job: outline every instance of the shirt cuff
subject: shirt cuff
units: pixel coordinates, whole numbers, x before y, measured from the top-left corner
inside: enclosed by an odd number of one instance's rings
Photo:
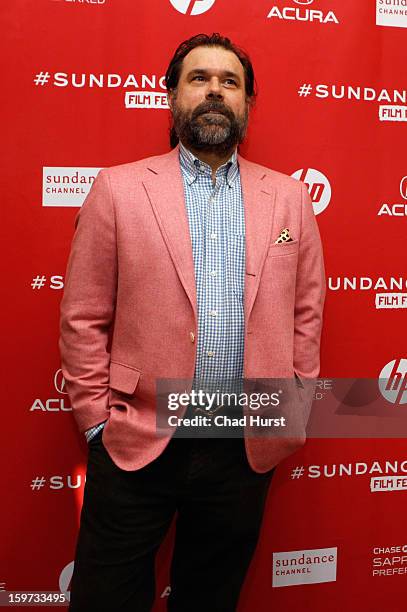
[[[92,438],[96,436],[98,432],[104,428],[106,421],[101,422],[97,425],[90,428],[84,432],[87,442],[89,442]]]

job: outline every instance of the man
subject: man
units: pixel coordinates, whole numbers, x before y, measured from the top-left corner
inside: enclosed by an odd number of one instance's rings
[[[319,374],[319,348],[325,285],[321,243],[309,196],[303,183],[239,157],[236,147],[243,140],[255,95],[253,68],[247,55],[222,36],[197,35],[179,46],[165,73],[173,124],[171,153],[101,170],[77,218],[61,309],[61,365],[79,429],[89,440],[89,461],[71,591],[70,612],[94,609],[101,611],[150,611],[154,598],[154,562],[156,552],[177,512],[175,546],[171,569],[170,611],[235,610],[242,584],[257,543],[266,496],[274,466],[303,444],[306,413],[310,395],[306,383]],[[161,379],[202,380],[284,377],[298,383],[300,430],[284,437],[178,438],[169,431],[156,435],[156,381]]]

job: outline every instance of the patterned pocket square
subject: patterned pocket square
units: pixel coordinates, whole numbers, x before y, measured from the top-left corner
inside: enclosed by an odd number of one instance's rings
[[[293,241],[292,237],[290,236],[289,229],[287,228],[283,228],[285,229],[282,229],[278,238],[277,239],[274,244],[277,244],[286,242]]]

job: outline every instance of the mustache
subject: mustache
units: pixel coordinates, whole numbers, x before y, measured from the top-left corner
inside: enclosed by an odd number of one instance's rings
[[[197,106],[192,113],[191,120],[195,119],[202,114],[212,111],[221,113],[225,116],[231,121],[235,119],[235,116],[232,110],[223,103],[214,101],[210,101],[208,102],[204,102]]]

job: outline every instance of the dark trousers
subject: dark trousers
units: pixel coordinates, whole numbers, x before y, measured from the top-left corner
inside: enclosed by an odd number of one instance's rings
[[[162,454],[144,468],[129,473],[116,466],[106,451],[100,432],[90,443],[85,489],[71,590],[70,612],[146,612],[151,610],[155,593],[154,563],[157,551],[177,511],[175,545],[171,568],[171,591],[168,601],[169,612],[233,612],[236,608],[241,588],[257,543],[268,488],[274,470],[261,474],[255,473],[248,464],[242,439],[172,439]]]

